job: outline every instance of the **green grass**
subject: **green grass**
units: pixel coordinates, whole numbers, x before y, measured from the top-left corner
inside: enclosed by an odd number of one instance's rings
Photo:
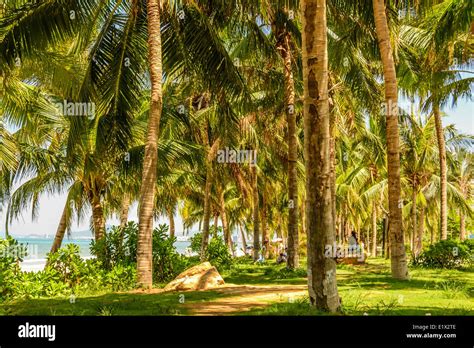
[[[91,316],[100,315],[104,316],[115,315],[145,316],[178,315],[187,315],[188,313],[185,304],[192,302],[205,302],[216,298],[222,295],[212,291],[201,291],[199,292],[171,293],[118,293],[100,294],[95,296],[77,297],[74,303],[71,303],[68,298],[31,299],[23,300],[18,300],[11,303],[0,306],[0,314],[7,315],[41,315],[74,316],[78,315]],[[181,296],[184,295],[184,302]]]
[[[348,315],[424,315],[428,313],[432,315],[474,315],[474,270],[453,270],[410,268],[410,281],[401,281],[392,279],[390,275],[390,267],[387,260],[379,259],[370,259],[366,265],[339,265],[337,273],[338,288],[342,301],[342,313]],[[310,306],[308,298],[301,298],[291,303],[277,303],[262,309],[256,309],[243,314],[248,315],[323,315]]]
[[[369,259],[367,265],[339,265],[337,273],[338,288],[342,301],[342,315],[427,315],[474,315],[474,270],[410,269],[410,281],[400,281],[392,279],[390,275],[390,266],[387,260],[379,259]],[[184,292],[184,306],[179,293],[98,293],[90,296],[78,297],[74,303],[70,303],[69,298],[57,298],[17,300],[0,306],[0,315],[157,315],[190,315],[188,304],[201,303],[228,296],[214,291]],[[231,268],[221,272],[226,282],[241,285],[306,284],[304,268],[294,272],[288,272],[284,266],[278,266],[272,261],[259,266],[249,261],[242,261]],[[254,309],[239,315],[323,315],[310,307],[308,297],[297,298],[293,303],[284,302],[283,297],[280,302],[270,304],[264,308]]]

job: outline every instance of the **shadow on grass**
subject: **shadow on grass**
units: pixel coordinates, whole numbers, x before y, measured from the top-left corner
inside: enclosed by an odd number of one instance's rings
[[[11,303],[5,304],[0,307],[0,314],[7,315],[56,315],[60,316],[79,315],[89,316],[102,315],[130,315],[128,316],[143,315],[157,316],[166,315],[186,315],[187,311],[181,302],[204,301],[208,301],[223,295],[213,291],[196,291],[198,292],[168,293],[114,293],[95,296],[76,297],[74,303],[71,303],[69,298],[33,299],[17,300]]]

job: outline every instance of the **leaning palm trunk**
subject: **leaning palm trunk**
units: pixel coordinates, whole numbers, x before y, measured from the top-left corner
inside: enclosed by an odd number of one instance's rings
[[[422,206],[420,210],[420,213],[418,225],[418,229],[415,244],[415,249],[414,253],[416,257],[417,256],[421,253],[422,249],[422,245],[424,229],[425,213],[425,208]]]
[[[280,44],[278,48],[282,57],[284,65],[285,96],[286,102],[286,107],[288,130],[288,198],[289,202],[288,225],[288,255],[287,264],[288,268],[293,269],[299,266],[298,247],[299,243],[298,228],[298,206],[297,165],[298,152],[297,145],[296,123],[295,96],[294,79],[292,69],[292,58],[290,44],[290,34],[285,32]]]
[[[328,69],[326,0],[302,0],[301,5],[303,16],[303,41],[302,45],[304,88],[304,147],[306,174],[306,212],[308,259],[308,282],[309,294],[311,303],[321,310],[333,312],[340,310],[340,300],[337,289],[335,259],[325,256],[325,246],[334,244],[335,236],[335,228],[332,211],[330,163],[330,119],[328,99]]]
[[[128,194],[124,194],[124,196],[121,203],[120,220],[120,226],[119,245],[119,249],[118,251],[120,255],[123,251],[123,244],[125,229],[128,223],[128,215],[130,204],[130,199]]]
[[[407,263],[402,226],[401,197],[400,168],[399,130],[398,125],[398,91],[395,66],[392,50],[384,0],[373,0],[373,5],[377,36],[383,66],[385,86],[386,118],[387,149],[388,175],[389,220],[389,233],[392,277],[396,279],[408,279],[408,272]]]
[[[92,208],[92,216],[93,224],[95,239],[97,241],[103,238],[105,234],[105,219],[102,205],[99,194],[93,193],[90,199],[90,203]]]
[[[219,197],[220,203],[219,205],[220,213],[224,235],[224,239],[227,247],[229,251],[232,255],[234,254],[233,250],[231,234],[228,223],[227,216],[225,208],[225,200],[224,193],[225,192],[221,191]]]
[[[460,240],[463,241],[466,239],[466,227],[465,216],[463,212],[460,212]]]
[[[128,223],[128,215],[130,204],[130,200],[128,194],[124,194],[124,196],[121,203],[120,218],[120,228],[123,229]]]
[[[254,181],[253,184],[253,223],[253,257],[254,261],[258,260],[259,256],[260,245],[259,238],[260,231],[259,220],[259,205],[258,186],[258,182],[257,169],[254,165],[252,172],[252,177]]]
[[[169,226],[170,238],[174,238],[175,236],[175,225],[173,209],[171,208],[169,208],[167,213],[168,213],[169,222]]]
[[[438,146],[439,153],[440,173],[440,236],[441,240],[447,240],[447,176],[446,153],[446,148],[443,129],[440,110],[439,105],[435,102],[433,107],[433,111],[435,119],[435,123]]]
[[[372,205],[372,248],[371,253],[373,257],[377,257],[377,203],[374,199],[374,201]]]
[[[210,194],[212,182],[211,163],[207,163],[206,176],[205,190],[204,195],[204,208],[203,227],[202,236],[200,257],[201,261],[205,261],[206,255],[209,239],[209,230],[211,209],[210,204]]]
[[[160,122],[162,107],[162,66],[160,10],[159,0],[147,0],[148,32],[148,53],[151,87],[151,99],[145,150],[139,205],[139,228],[137,252],[137,267],[138,283],[141,287],[148,288],[152,287],[152,245],[153,215],[155,188],[157,173],[158,149],[158,142]]]
[[[247,245],[244,231],[243,230],[242,226],[239,222],[239,229],[241,234],[242,246],[243,250],[246,255],[247,252]]]
[[[51,248],[50,253],[55,253],[60,248],[67,228],[68,216],[68,203],[66,203],[57,229],[53,244]]]
[[[263,256],[266,258],[270,257],[269,256],[269,237],[267,219],[267,207],[266,196],[265,192],[262,192],[261,216],[262,241],[262,246],[264,246],[266,250],[263,250]]]
[[[413,254],[416,255],[416,238],[418,229],[417,228],[417,222],[418,224],[417,217],[417,205],[416,196],[417,196],[416,192],[416,188],[413,188],[412,207],[412,235],[411,246]]]

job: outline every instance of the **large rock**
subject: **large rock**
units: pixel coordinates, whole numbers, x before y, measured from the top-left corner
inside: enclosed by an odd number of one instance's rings
[[[175,279],[165,286],[164,290],[167,291],[202,290],[203,290],[217,287],[225,283],[223,279],[215,267],[208,262],[205,262],[192,267],[179,274]]]

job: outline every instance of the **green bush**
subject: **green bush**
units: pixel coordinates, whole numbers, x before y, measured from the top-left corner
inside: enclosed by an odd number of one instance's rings
[[[126,290],[136,287],[136,274],[135,265],[128,265],[117,264],[107,271],[99,260],[93,259],[85,261],[79,256],[79,247],[70,243],[66,247],[59,249],[56,253],[48,255],[47,265],[44,270],[37,272],[22,272],[17,263],[20,259],[2,253],[0,259],[0,288],[1,300],[10,300],[20,298],[34,298],[64,296],[86,294],[97,291],[115,291]],[[15,241],[7,241],[1,240],[0,249],[10,245],[17,245]]]
[[[79,284],[82,278],[88,274],[88,270],[84,261],[79,254],[79,246],[73,244],[69,244],[55,252],[57,253],[48,254],[48,259],[45,271],[57,274],[59,276],[59,280],[67,284],[71,287],[73,287]]]
[[[162,282],[171,280],[187,268],[187,264],[186,258],[178,253],[174,245],[176,238],[169,238],[167,234],[168,232],[168,225],[159,225],[153,232],[153,277],[155,282]]]
[[[19,263],[26,254],[26,248],[11,237],[6,238],[8,239],[1,239],[0,242],[0,302],[11,298],[14,294],[14,286],[17,277],[21,272],[19,265]]]
[[[124,229],[114,226],[107,232],[105,237],[97,242],[93,241],[91,245],[91,252],[101,263],[108,271],[118,266],[135,267],[138,241],[138,225],[134,222],[130,222]],[[156,282],[165,282],[171,280],[184,270],[188,264],[188,260],[177,252],[175,246],[176,238],[170,238],[168,235],[168,226],[164,224],[154,229],[153,234],[152,248],[153,260],[153,280]]]
[[[411,262],[413,266],[416,266],[430,268],[442,268],[451,269],[464,267],[468,267],[472,265],[472,258],[474,247],[474,243],[469,240],[462,242],[455,240],[444,240],[430,246],[418,256],[413,258]]]
[[[123,228],[114,226],[106,233],[104,237],[98,241],[92,241],[90,249],[92,254],[97,258],[106,269],[111,269],[118,264],[125,264],[129,265],[136,262],[138,231],[138,225],[134,222],[130,222]]]
[[[217,267],[220,270],[229,269],[233,263],[232,255],[230,253],[224,241],[222,234],[222,229],[211,225],[210,232],[210,238],[208,246],[206,253],[206,258],[212,265]],[[202,233],[196,233],[191,239],[191,243],[190,247],[193,252],[200,253],[201,249],[202,237]]]

